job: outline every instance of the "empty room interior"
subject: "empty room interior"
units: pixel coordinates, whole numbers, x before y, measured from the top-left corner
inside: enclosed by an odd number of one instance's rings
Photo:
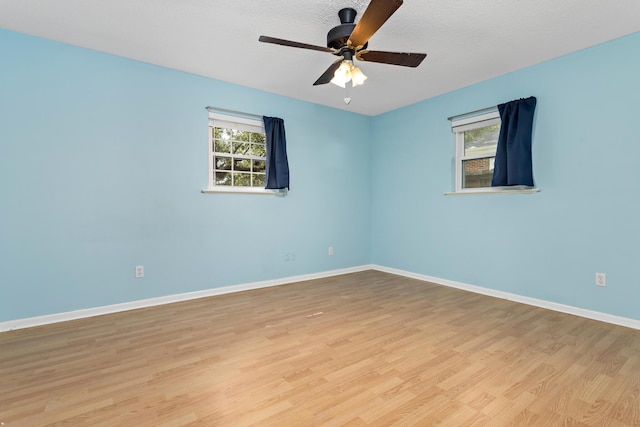
[[[0,10],[0,426],[504,426],[640,426],[640,232],[640,132],[640,1],[503,2],[387,0],[161,1],[2,0]]]

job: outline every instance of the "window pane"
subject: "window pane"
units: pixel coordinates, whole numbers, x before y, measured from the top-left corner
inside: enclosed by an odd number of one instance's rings
[[[234,165],[233,170],[236,171],[250,171],[251,169],[251,160],[247,159],[234,159]]]
[[[247,173],[234,173],[233,176],[233,185],[236,186],[251,186],[251,174]]]
[[[253,172],[260,172],[264,173],[266,169],[266,163],[265,161],[257,160],[253,160]]]
[[[495,155],[497,144],[500,127],[500,123],[493,125],[470,130],[464,131],[464,156],[477,155]]]
[[[214,138],[217,139],[221,139],[227,141],[231,141],[234,130],[222,127],[215,127],[214,130]]]
[[[253,187],[260,187],[264,188],[265,184],[265,175],[263,174],[254,174],[253,177]]]
[[[228,157],[215,156],[214,159],[215,169],[218,170],[231,170],[231,162],[232,158]]]
[[[230,142],[219,139],[216,139],[214,143],[214,152],[230,153]]]
[[[266,135],[257,121],[255,125],[249,124],[236,123],[232,120],[227,121],[214,119],[213,125],[209,127],[212,155],[214,185],[220,186],[264,188],[266,177]]]
[[[463,188],[470,188],[491,187],[491,183],[493,175],[495,157],[486,158],[463,161]]]
[[[231,186],[232,182],[231,181],[231,174],[227,172],[215,172],[215,177],[214,175],[215,181],[215,185],[224,185]]]
[[[266,157],[266,146],[263,144],[252,144],[251,148],[251,152],[250,154],[255,156],[262,157]]]
[[[234,142],[233,145],[233,153],[236,154],[241,155],[247,155],[250,149],[250,144],[248,143],[240,143]]]
[[[251,136],[251,141],[254,142],[263,143],[263,145],[266,141],[266,138],[265,134],[261,133],[252,133]]]
[[[243,131],[234,129],[232,132],[234,142],[235,141],[243,141],[248,142],[250,137],[250,132]]]

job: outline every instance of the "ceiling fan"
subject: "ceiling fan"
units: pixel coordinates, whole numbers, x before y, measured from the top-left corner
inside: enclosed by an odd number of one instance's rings
[[[357,24],[354,23],[357,12],[352,8],[341,9],[338,13],[341,24],[331,29],[327,35],[327,47],[313,45],[266,36],[260,36],[258,41],[286,46],[327,52],[339,57],[315,82],[314,85],[326,84],[330,82],[344,87],[349,80],[354,87],[363,83],[366,77],[353,63],[354,58],[363,61],[411,67],[418,67],[427,55],[423,53],[392,52],[367,50],[368,42],[373,35],[393,14],[402,4],[404,0],[371,0],[362,17]]]

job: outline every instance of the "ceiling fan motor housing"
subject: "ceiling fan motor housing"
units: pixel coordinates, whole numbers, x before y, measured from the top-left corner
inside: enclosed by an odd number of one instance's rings
[[[343,8],[338,13],[341,24],[331,29],[327,35],[327,47],[338,49],[340,49],[346,45],[348,40],[356,25],[354,22],[357,12],[354,8]]]

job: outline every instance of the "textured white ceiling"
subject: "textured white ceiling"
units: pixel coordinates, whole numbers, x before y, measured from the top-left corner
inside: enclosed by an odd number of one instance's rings
[[[364,86],[350,89],[351,105],[344,105],[345,90],[330,84],[313,87],[313,83],[336,58],[327,53],[259,43],[259,34],[324,46],[328,30],[340,23],[336,12],[343,7],[353,7],[358,11],[357,22],[370,1],[362,0],[53,0],[0,0],[0,27],[259,89],[307,101],[370,115],[378,114],[628,34],[640,31],[640,0],[407,0],[390,19],[370,40],[369,49],[428,53],[427,58],[418,69],[363,62],[358,64],[369,78]]]

